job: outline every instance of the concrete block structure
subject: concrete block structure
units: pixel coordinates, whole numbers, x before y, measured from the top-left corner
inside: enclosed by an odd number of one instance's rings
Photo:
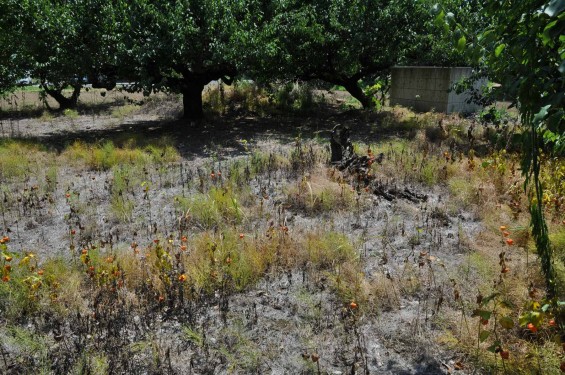
[[[451,113],[455,112],[462,113],[471,113],[480,110],[480,106],[473,104],[465,103],[468,97],[467,93],[458,94],[450,90],[454,83],[461,79],[471,75],[472,69],[468,67],[431,67],[409,66],[392,67],[390,99],[390,105],[400,105],[413,108],[416,111],[425,112],[433,110],[437,112]],[[474,84],[477,87],[485,84],[485,81],[479,81]]]

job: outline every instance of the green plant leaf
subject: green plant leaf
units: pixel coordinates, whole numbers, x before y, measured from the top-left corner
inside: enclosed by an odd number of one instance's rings
[[[443,27],[445,24],[445,14],[443,10],[441,10],[436,16],[434,20],[435,25],[439,27]]]
[[[472,314],[473,317],[478,316],[485,320],[489,320],[492,314],[492,312],[487,310],[475,309]]]
[[[494,353],[496,353],[496,351],[501,345],[500,341],[495,341],[492,345],[487,348],[488,351]]]
[[[525,326],[529,323],[533,323],[534,325],[538,326],[540,322],[542,317],[540,313],[535,311],[528,311],[528,312],[520,316],[519,321],[519,325],[521,326]]]
[[[536,113],[534,117],[534,121],[535,123],[539,123],[544,120],[548,113],[548,111],[551,106],[552,105],[546,105],[540,109],[538,113]]]
[[[466,39],[465,36],[461,36],[458,41],[457,44],[457,48],[459,51],[463,51],[465,48],[466,43]]]
[[[544,45],[548,45],[548,44],[552,46],[553,44],[552,36],[550,34],[551,29],[556,26],[557,22],[557,20],[550,22],[544,29],[544,30],[541,36],[542,36],[542,40]]]
[[[495,50],[495,56],[498,57],[499,57],[502,52],[506,46],[505,44],[501,44],[497,46]]]
[[[514,323],[513,319],[507,316],[502,316],[504,317],[499,318],[499,323],[503,328],[507,329],[511,329],[514,327]]]
[[[483,342],[489,337],[491,332],[486,330],[485,331],[481,331],[479,335],[479,342]]]
[[[481,303],[480,304],[481,306],[485,306],[487,304],[492,300],[497,297],[500,293],[496,292],[497,293],[492,293],[492,294],[482,299]]]

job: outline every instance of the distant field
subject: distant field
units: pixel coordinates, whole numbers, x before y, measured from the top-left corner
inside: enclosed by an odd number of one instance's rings
[[[43,108],[44,106],[41,96],[40,89],[36,86],[29,86],[17,90],[6,98],[0,99],[0,111],[35,110]],[[143,93],[130,93],[120,90],[112,90],[85,88],[81,92],[79,99],[79,105],[101,105],[106,104],[110,105],[117,102],[125,102],[127,99],[137,101],[143,100]],[[52,98],[48,96],[47,101],[52,108],[57,108],[57,102]],[[70,96],[72,90],[65,90],[65,94]]]

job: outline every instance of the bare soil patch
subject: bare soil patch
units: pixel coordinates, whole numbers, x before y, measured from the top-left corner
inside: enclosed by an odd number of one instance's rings
[[[129,311],[98,311],[98,302],[55,323],[46,318],[26,321],[28,331],[44,339],[45,357],[53,371],[75,368],[88,353],[99,353],[109,373],[144,373],[370,374],[452,374],[460,355],[437,344],[456,309],[452,299],[455,277],[464,285],[461,275],[474,238],[483,230],[474,213],[449,206],[449,189],[401,179],[399,175],[380,173],[377,181],[389,191],[408,189],[428,199],[420,202],[400,197],[389,199],[355,187],[355,183],[329,166],[328,132],[338,123],[351,126],[353,139],[368,144],[392,142],[389,149],[384,146],[384,161],[390,170],[401,161],[391,146],[397,135],[414,136],[413,128],[386,128],[380,116],[353,110],[344,114],[329,106],[327,110],[304,117],[286,116],[260,117],[244,115],[213,116],[198,124],[189,124],[152,111],[133,113],[121,118],[110,115],[81,115],[76,118],[2,120],[2,136],[42,144],[57,161],[74,142],[97,146],[111,140],[119,148],[134,140],[137,145],[159,144],[164,139],[175,147],[181,157],[178,161],[152,165],[136,171],[141,175],[119,195],[133,205],[125,218],[117,211],[111,195],[117,179],[116,169],[95,170],[79,165],[57,165],[57,183],[49,193],[32,187],[43,185],[46,175],[40,173],[1,183],[8,204],[4,204],[2,228],[10,235],[10,248],[23,256],[31,250],[44,260],[55,256],[76,261],[79,249],[96,248],[108,256],[129,248],[131,243],[150,244],[156,239],[176,239],[179,233],[197,234],[202,227],[182,221],[191,214],[178,206],[178,199],[205,192],[229,179],[230,166],[238,162],[253,168],[255,155],[260,152],[268,159],[280,156],[287,158],[299,149],[312,154],[314,165],[266,169],[246,180],[250,208],[261,207],[261,216],[245,219],[236,229],[253,239],[265,237],[273,227],[284,228],[290,241],[305,239],[312,231],[341,233],[353,244],[360,270],[341,269],[338,263],[323,271],[307,263],[291,268],[278,267],[269,270],[255,285],[226,295],[221,289],[204,294],[180,307],[155,302],[131,316]],[[7,374],[37,368],[39,359],[16,342],[1,319],[0,334],[8,344],[2,345]],[[346,290],[369,290],[362,309],[352,308],[339,292],[339,276],[359,272],[359,286],[346,285]],[[324,195],[316,196],[315,190],[332,189],[353,191],[351,205],[345,209],[324,209]],[[292,200],[291,187],[305,190],[303,201]],[[84,348],[65,358],[69,347]],[[223,237],[211,230],[217,242]]]

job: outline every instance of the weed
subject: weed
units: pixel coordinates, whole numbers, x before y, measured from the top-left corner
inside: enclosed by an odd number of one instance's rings
[[[7,330],[6,339],[6,344],[14,346],[17,350],[17,354],[24,367],[25,371],[33,371],[33,369],[37,369],[38,373],[48,373],[50,368],[49,358],[48,357],[49,345],[46,338],[39,334],[29,332],[28,330],[17,326],[9,326]],[[27,367],[33,363],[33,367]]]
[[[127,363],[132,357],[149,372],[162,372],[170,363],[178,337],[162,340],[161,332],[182,327],[180,341],[190,345],[195,373],[219,364],[234,372],[265,372],[276,352],[253,334],[257,321],[273,321],[274,329],[292,329],[294,322],[276,318],[277,310],[286,308],[303,323],[300,332],[305,360],[301,367],[315,370],[331,366],[321,337],[343,338],[343,345],[336,345],[336,358],[347,357],[348,367],[358,363],[368,374],[364,323],[378,314],[393,320],[411,318],[410,333],[418,334],[429,327],[465,359],[469,371],[520,373],[553,371],[558,369],[560,349],[551,339],[562,333],[559,311],[543,298],[542,281],[531,246],[529,226],[520,211],[524,198],[512,153],[502,151],[484,156],[456,149],[464,140],[465,121],[437,114],[415,115],[397,108],[367,118],[380,120],[384,132],[416,133],[416,140],[389,138],[376,144],[355,143],[355,150],[370,157],[382,153],[382,162],[366,165],[375,183],[401,187],[411,183],[435,195],[430,203],[413,204],[403,199],[387,201],[373,197],[370,187],[341,171],[324,165],[328,152],[299,135],[288,151],[272,152],[251,147],[252,140],[239,142],[247,156],[224,161],[219,153],[198,167],[181,159],[170,139],[147,141],[140,136],[89,144],[84,142],[71,144],[58,156],[30,142],[0,141],[0,206],[5,234],[0,240],[0,309],[5,329],[0,328],[0,338],[15,348],[23,372],[47,371],[45,359],[67,357],[51,367],[54,372],[132,372]],[[555,269],[564,270],[563,214],[561,177],[545,175],[545,208],[552,213],[551,238],[558,257]],[[258,87],[241,83],[232,91],[210,93],[209,104],[221,110],[266,108]],[[63,205],[63,236],[19,224],[25,217],[48,218]],[[44,253],[48,244],[60,242],[71,254],[40,260],[26,245]],[[544,158],[544,173],[561,170],[561,160]],[[235,293],[251,300],[241,319],[241,307]],[[280,98],[293,108],[304,106],[290,101],[291,89]],[[29,229],[37,242],[26,244]],[[111,228],[113,216],[120,224],[115,232]],[[232,105],[216,95],[232,96]],[[115,116],[128,116],[129,106]],[[501,221],[509,228],[498,231]],[[5,351],[0,344],[0,364]],[[468,220],[470,208],[477,214]],[[303,284],[295,280],[301,271]],[[49,350],[52,338],[58,343]],[[558,285],[565,285],[559,273]],[[144,207],[135,206],[143,198]]]
[[[71,374],[72,373],[80,374],[87,373],[94,375],[103,375],[109,373],[109,362],[107,357],[104,353],[100,353],[92,352],[85,350],[85,351],[78,361],[77,360],[75,367],[71,370]]]
[[[230,225],[240,224],[243,220],[245,216],[243,209],[239,202],[238,197],[231,188],[227,187],[223,188],[213,186],[207,194],[196,194],[189,198],[177,196],[175,199],[179,205],[181,211],[189,213],[193,223],[205,229],[209,229],[220,226],[224,222]]]
[[[311,181],[304,178],[297,186],[291,187],[288,192],[288,200],[295,208],[303,210],[310,215],[314,215],[319,213],[323,213],[352,208],[357,199],[357,193],[348,186],[343,183],[339,184],[322,178]]]
[[[47,110],[43,110],[40,118],[39,119],[40,121],[45,122],[52,122],[55,118],[55,117],[51,111]]]
[[[119,106],[112,109],[111,116],[118,119],[122,121],[127,117],[131,115],[136,112],[139,108],[139,107],[140,106],[128,104],[130,105]]]
[[[108,141],[100,145],[89,145],[79,142],[75,142],[62,153],[62,157],[76,164],[78,161],[86,164],[90,169],[97,170],[108,170],[117,165],[129,164],[141,167],[151,163],[170,163],[178,160],[178,153],[173,147],[169,146],[148,145],[145,149],[131,146],[122,148],[116,147],[112,141]]]
[[[240,371],[250,373],[256,373],[260,372],[264,362],[268,361],[270,353],[266,352],[259,347],[254,340],[246,337],[243,324],[237,322],[225,328],[222,333],[223,341],[227,344],[218,350],[226,357],[229,364],[228,371],[233,372]]]
[[[76,110],[72,109],[66,109],[63,111],[63,115],[68,118],[72,120],[76,120],[79,116],[78,112]]]
[[[118,221],[123,222],[128,222],[132,221],[133,217],[134,202],[129,197],[131,191],[132,193],[133,186],[140,185],[139,176],[140,169],[127,165],[113,167],[113,177],[111,187],[111,208]]]
[[[204,338],[201,333],[200,333],[189,327],[185,326],[183,328],[183,332],[187,340],[188,340],[194,344],[199,347],[202,347],[204,344]]]
[[[46,192],[50,193],[54,193],[58,184],[58,170],[57,165],[50,165],[45,172]]]
[[[37,165],[37,160],[49,160],[49,155],[41,150],[41,148],[35,145],[16,141],[7,140],[5,141],[0,141],[0,178],[7,180],[12,179],[22,179],[34,172]]]
[[[462,176],[456,176],[448,180],[449,189],[454,198],[457,202],[458,207],[469,209],[473,205],[479,203],[480,195],[480,191],[469,179]]]
[[[322,234],[314,233],[307,235],[305,244],[307,257],[304,261],[319,269],[333,269],[340,264],[357,259],[358,255],[353,246],[347,238],[347,237],[341,234],[333,232],[327,232]]]
[[[277,85],[272,88],[271,96],[272,100],[278,108],[280,110],[293,111],[291,110],[306,111],[312,110],[315,107],[316,103],[312,90],[311,84],[299,82],[288,82],[283,84]]]

